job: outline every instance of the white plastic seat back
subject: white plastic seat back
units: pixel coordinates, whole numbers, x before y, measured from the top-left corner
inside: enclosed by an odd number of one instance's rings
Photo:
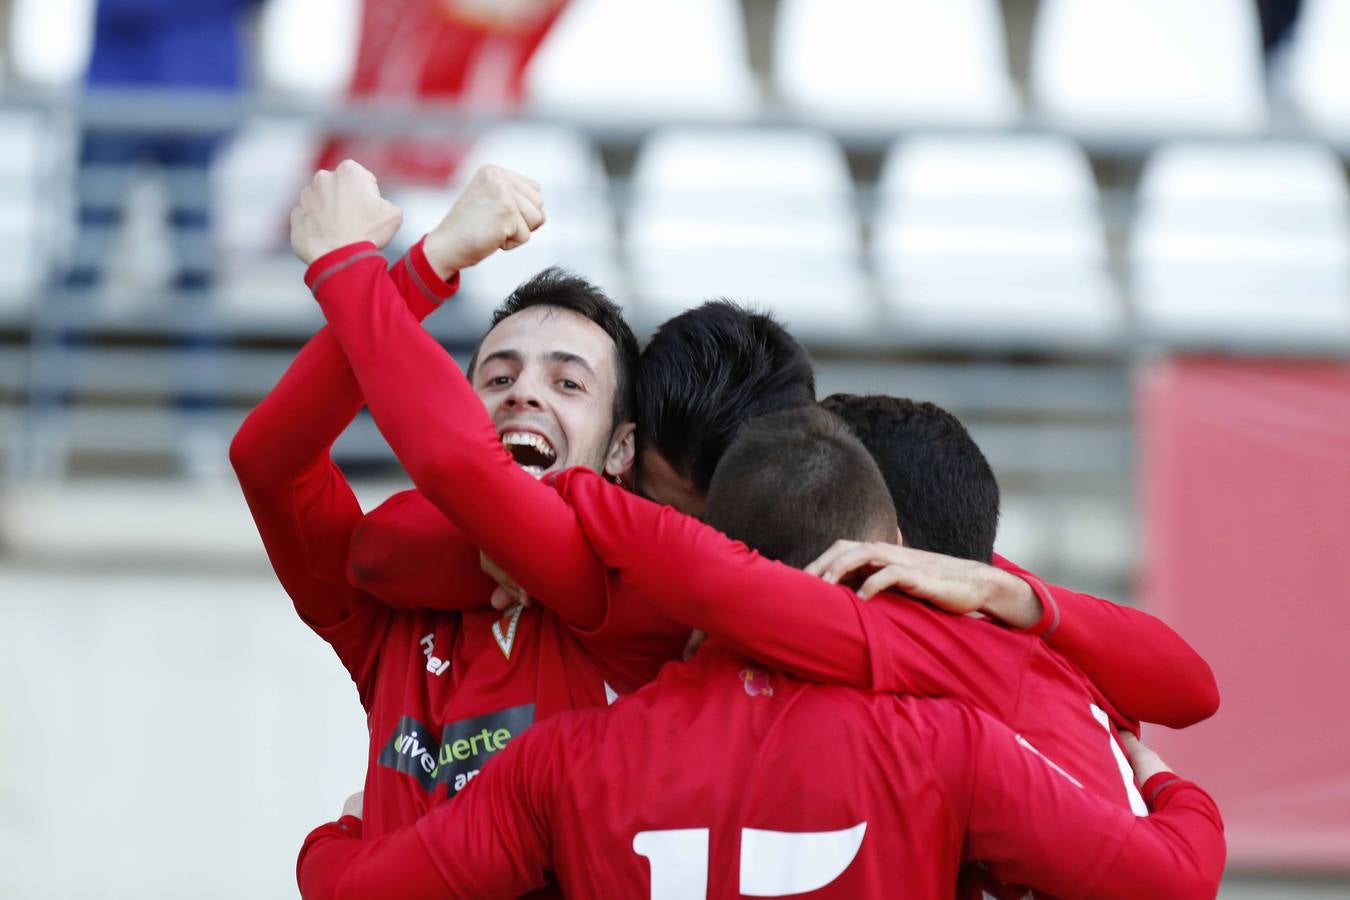
[[[875,126],[880,122],[947,122],[1002,124],[1016,116],[1017,101],[1009,73],[1001,6],[994,0],[950,0],[941,4],[923,0],[783,0],[777,11],[773,72],[777,93],[787,105],[824,121]]]
[[[306,95],[335,96],[345,92],[355,67],[361,15],[361,0],[270,0],[262,7],[258,51],[262,84],[269,89]]]
[[[50,129],[39,115],[22,112],[2,112],[0,118],[0,188],[0,251],[0,320],[8,319],[26,309],[34,291],[45,274],[43,267],[48,261],[43,250],[51,239],[43,233],[44,226],[51,223],[50,213],[54,198],[43,194],[52,183],[52,165],[56,143]]]
[[[1161,148],[1149,161],[1142,176],[1131,256],[1136,305],[1143,323],[1153,332],[1182,339],[1350,341],[1350,196],[1339,160],[1329,151],[1317,145],[1286,143],[1221,146],[1187,143]]]
[[[220,260],[218,289],[222,314],[256,322],[295,323],[298,332],[319,320],[301,278],[304,267],[293,257],[289,244],[288,214],[311,177],[320,138],[309,126],[274,120],[258,120],[247,123],[224,145],[212,168],[213,230]]]
[[[1284,87],[1303,115],[1318,129],[1342,137],[1350,136],[1350,4],[1342,0],[1304,0],[1285,53]]]
[[[749,65],[741,3],[731,0],[571,0],[532,60],[526,75],[526,93],[532,108],[544,113],[608,121],[656,121],[673,118],[738,119],[752,113],[759,97]]]
[[[894,144],[883,165],[871,249],[885,298],[902,326],[916,333],[953,338],[979,331],[1019,337],[1053,335],[1068,338],[1108,338],[1118,333],[1124,316],[1109,277],[1095,181],[1083,150],[1063,138],[1047,136],[982,136],[978,137],[918,137]]]
[[[1248,0],[1131,0],[1127,3],[1104,0],[1042,0],[1034,26],[1029,83],[1035,106],[1052,120],[1069,127],[1158,131],[1175,130],[1247,133],[1265,125],[1265,100],[1259,29],[1254,5]]]
[[[462,275],[462,305],[471,321],[483,325],[494,308],[518,285],[547,267],[559,265],[604,288],[616,302],[624,299],[616,257],[615,224],[610,202],[607,176],[596,146],[582,133],[569,127],[520,123],[503,125],[484,134],[464,158],[449,189],[449,199],[453,199],[481,165],[495,164],[530,177],[541,183],[546,221],[523,246],[506,252],[497,252]]]
[[[718,295],[764,305],[782,315],[793,326],[814,333],[847,334],[868,326],[872,319],[860,266],[860,250],[851,179],[841,148],[827,135],[810,131],[673,129],[653,135],[644,146],[635,167],[626,242],[629,264],[648,319],[654,323]]]
[[[15,0],[11,14],[8,54],[19,80],[47,86],[71,85],[81,80],[87,68],[92,50],[94,17],[96,0]]]

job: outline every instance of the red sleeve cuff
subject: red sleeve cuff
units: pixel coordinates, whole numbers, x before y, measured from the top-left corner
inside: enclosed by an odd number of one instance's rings
[[[1189,783],[1185,780],[1171,771],[1164,771],[1151,776],[1141,787],[1141,793],[1145,800],[1150,811],[1155,810],[1163,793],[1177,786]]]
[[[1029,585],[1042,605],[1042,616],[1038,622],[1023,630],[1029,634],[1047,638],[1058,629],[1061,619],[1061,610],[1048,586],[1037,577],[998,554],[994,554],[992,562],[995,566],[1021,579]]]
[[[340,247],[316,259],[307,269],[305,275],[305,282],[312,292],[317,292],[321,283],[338,272],[360,261],[380,255],[379,250],[373,242],[361,241]]]
[[[460,274],[456,271],[448,281],[441,278],[426,256],[424,247],[425,235],[404,256],[396,265],[404,265],[412,281],[422,296],[435,308],[458,291],[460,284]]]

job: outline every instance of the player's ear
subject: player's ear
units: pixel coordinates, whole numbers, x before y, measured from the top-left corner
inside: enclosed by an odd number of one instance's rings
[[[895,541],[897,545],[902,547],[906,546],[902,530],[897,525],[896,534],[896,541]]]
[[[629,475],[635,459],[635,425],[631,422],[625,422],[618,426],[612,434],[604,466],[604,473],[615,479],[625,478]]]

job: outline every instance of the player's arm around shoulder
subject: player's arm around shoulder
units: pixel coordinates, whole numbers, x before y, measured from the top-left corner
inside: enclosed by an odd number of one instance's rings
[[[1086,791],[1024,739],[993,718],[950,701],[941,701],[930,732],[931,760],[960,808],[967,808],[968,858],[985,860],[996,877],[1009,883],[1027,884],[1057,896],[1107,898],[1213,898],[1222,875],[1225,856],[1222,822],[1212,799],[1202,789],[1174,775],[1158,757],[1135,740],[1125,742],[1136,777],[1152,794],[1152,816],[1139,817]]]

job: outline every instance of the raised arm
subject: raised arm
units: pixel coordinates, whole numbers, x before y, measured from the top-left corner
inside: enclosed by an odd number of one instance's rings
[[[381,838],[361,840],[361,821],[351,815],[317,828],[306,838],[297,862],[297,880],[304,900],[383,900],[392,896],[405,900],[437,900],[441,898],[516,897],[543,886],[552,867],[550,825],[553,807],[553,789],[564,777],[552,722],[536,724],[504,750],[450,803],[442,803],[414,824]]]
[[[579,628],[593,627],[604,619],[604,571],[588,545],[569,507],[553,492],[517,465],[505,448],[483,406],[461,371],[407,311],[383,266],[360,259],[316,285],[315,294],[349,360],[378,426],[421,492],[530,595]],[[490,222],[498,247],[504,232]]]
[[[984,623],[943,613],[906,598],[895,597],[864,604],[852,591],[764,557],[697,520],[617,488],[590,472],[572,469],[555,477],[554,485],[575,510],[592,545],[619,582],[613,589],[629,591],[667,616],[723,640],[742,653],[805,678],[890,692],[963,697],[996,715],[1008,715],[1016,701],[1030,640]]]
[[[368,633],[379,616],[366,598],[348,584],[346,572],[349,535],[362,513],[340,469],[331,461],[330,447],[358,412],[362,402],[357,383],[336,340],[325,327],[308,342],[274,388],[245,419],[230,446],[230,458],[274,570],[303,620],[334,646],[363,693],[372,660],[366,650],[373,645]],[[393,269],[392,276],[413,315],[425,318],[456,285],[439,282],[441,294],[425,288],[427,265],[420,241]],[[312,279],[331,267],[341,266],[358,256],[378,259],[375,243],[358,244],[317,261],[307,277]]]
[[[330,624],[349,612],[353,590],[346,583],[347,539],[361,513],[343,475],[331,461],[330,447],[356,416],[363,402],[356,380],[333,333],[326,326],[307,342],[278,383],[245,419],[231,444],[230,457],[277,574],[295,602],[302,617],[312,625]],[[456,289],[457,282],[441,283],[443,297],[431,291],[415,270],[428,267],[420,242],[391,270],[391,280],[410,314],[421,320]],[[309,284],[328,271],[364,259],[380,260],[373,242],[349,246],[317,260],[306,275]]]
[[[1158,618],[1139,610],[1047,583],[1005,559],[995,557],[998,567],[1021,578],[1034,594],[1034,605],[1023,595],[1020,603],[1013,598],[1015,612],[989,610],[992,615],[1039,635],[1086,674],[1125,717],[1181,729],[1212,716],[1219,707],[1219,691],[1211,667],[1184,639]]]
[[[1212,799],[1198,787],[1174,775],[1150,751],[1133,752],[1131,759],[1152,813],[1140,818],[1077,787],[1007,727],[974,710],[952,703],[938,703],[915,709],[915,723],[956,814],[967,830],[966,859],[983,861],[994,876],[1008,883],[1025,884],[1059,897],[1213,899],[1223,870],[1225,855],[1222,820]]]

